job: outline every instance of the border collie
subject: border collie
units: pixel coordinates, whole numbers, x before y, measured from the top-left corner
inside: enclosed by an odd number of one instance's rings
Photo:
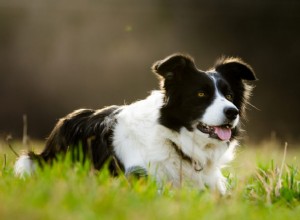
[[[149,175],[153,177],[160,183],[171,182],[173,186],[181,186],[183,180],[202,190],[207,186],[213,190],[217,190],[223,195],[226,191],[226,181],[221,172],[221,168],[233,159],[234,153],[240,129],[239,121],[244,115],[252,88],[247,82],[257,80],[254,72],[250,66],[238,58],[220,58],[213,68],[207,71],[198,70],[192,57],[188,55],[174,54],[164,59],[156,62],[152,67],[153,72],[157,75],[160,83],[160,90],[154,91],[145,99],[129,105],[107,107],[99,110],[85,109],[79,109],[60,119],[47,140],[45,148],[39,155],[31,152],[20,157],[15,164],[15,174],[21,177],[32,174],[37,166],[53,162],[59,154],[71,153],[73,160],[81,160],[90,159],[95,169],[100,170],[105,163],[109,163],[109,169],[112,175],[117,175],[121,169],[127,176],[132,174],[140,176]],[[77,153],[82,150],[83,156]]]

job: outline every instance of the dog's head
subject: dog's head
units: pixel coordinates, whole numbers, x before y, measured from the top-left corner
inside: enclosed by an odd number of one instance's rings
[[[257,79],[251,67],[239,58],[221,58],[210,71],[202,71],[197,68],[192,57],[180,54],[174,54],[160,61],[158,61],[153,65],[152,70],[159,76],[161,87],[165,95],[164,100],[164,104],[161,109],[160,123],[165,126],[173,130],[178,131],[183,127],[191,131],[195,129],[199,130],[206,137],[224,141],[232,140],[237,134],[237,128],[240,118],[244,116],[245,107],[248,102],[252,87],[247,84],[247,81],[252,81]]]

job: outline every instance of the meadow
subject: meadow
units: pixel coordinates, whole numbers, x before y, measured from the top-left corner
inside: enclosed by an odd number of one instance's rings
[[[27,146],[23,146],[21,142],[0,141],[0,219],[65,219],[173,219],[273,219],[300,219],[300,175],[299,168],[300,146],[290,146],[272,139],[258,144],[244,144],[238,148],[236,158],[229,167],[224,168],[224,174],[228,179],[229,192],[225,197],[208,190],[200,191],[184,185],[179,189],[174,189],[167,184],[158,190],[156,183],[151,179],[128,180],[123,176],[116,178],[110,177],[106,168],[100,172],[94,170],[87,164],[71,164],[69,160],[59,161],[51,167],[46,167],[42,170],[37,170],[36,174],[29,178],[21,179],[14,177],[13,166],[17,156],[10,148],[11,147],[19,154],[28,147],[38,151],[44,143],[36,141],[32,142]]]

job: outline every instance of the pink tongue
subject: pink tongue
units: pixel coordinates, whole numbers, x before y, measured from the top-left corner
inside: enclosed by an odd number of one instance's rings
[[[229,140],[231,136],[231,129],[229,128],[218,127],[214,127],[215,130],[214,131],[218,136],[221,140],[226,141],[224,140]]]

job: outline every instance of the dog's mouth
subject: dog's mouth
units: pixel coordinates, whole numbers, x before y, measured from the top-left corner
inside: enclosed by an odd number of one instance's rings
[[[218,126],[210,126],[205,124],[201,122],[197,125],[197,129],[201,131],[202,133],[209,134],[210,139],[211,138],[214,138],[222,141],[226,141],[230,140],[230,139],[232,135],[232,125],[228,124],[226,124]]]

